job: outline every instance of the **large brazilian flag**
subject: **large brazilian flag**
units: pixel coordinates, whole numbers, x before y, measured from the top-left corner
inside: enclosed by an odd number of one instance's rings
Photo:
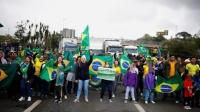
[[[160,76],[157,77],[156,85],[155,89],[157,92],[164,93],[169,93],[179,90],[183,87],[183,82],[180,75],[177,73],[176,74],[174,77],[168,78],[164,78]]]
[[[18,64],[0,64],[0,88],[9,88],[9,87],[13,80],[16,75],[17,72]]]
[[[99,67],[103,67],[105,64],[105,62],[108,62],[110,66],[111,64],[112,66],[113,61],[113,57],[111,56],[93,56],[93,60],[89,67],[89,74],[92,75],[97,75],[98,73],[98,69]]]
[[[89,26],[86,26],[86,27],[81,36],[81,50],[89,50],[89,45],[90,47],[89,42]]]

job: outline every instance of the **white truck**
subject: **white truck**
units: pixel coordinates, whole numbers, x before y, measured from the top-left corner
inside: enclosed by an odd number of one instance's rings
[[[104,40],[103,46],[104,48],[104,52],[110,54],[114,55],[112,54],[117,53],[122,54],[123,52],[123,46],[121,45],[121,41],[117,39],[112,39],[114,40],[110,39],[108,40]]]
[[[92,37],[91,39],[90,37],[90,50],[96,55],[103,54],[104,53],[103,48],[103,46],[104,38],[96,38]]]
[[[129,54],[138,56],[136,55],[138,55],[137,46],[124,46],[124,51],[128,53]]]
[[[59,43],[59,49],[61,49],[65,51],[75,51],[76,50],[78,46],[77,39],[75,38],[63,38]]]

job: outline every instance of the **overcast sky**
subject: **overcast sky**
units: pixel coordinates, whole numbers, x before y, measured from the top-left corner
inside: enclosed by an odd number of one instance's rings
[[[34,23],[42,22],[49,25],[51,31],[60,31],[63,27],[72,28],[76,30],[76,35],[79,36],[84,29],[87,24],[89,25],[90,29],[90,35],[97,37],[109,37],[120,38],[135,39],[141,37],[146,33],[153,35],[155,35],[157,31],[169,30],[169,36],[173,36],[175,32],[182,31],[187,31],[192,34],[197,33],[200,29],[200,0],[0,0],[0,21],[4,26],[4,28],[0,28],[0,34],[8,33],[13,34],[16,30],[17,21],[26,20],[28,19]]]

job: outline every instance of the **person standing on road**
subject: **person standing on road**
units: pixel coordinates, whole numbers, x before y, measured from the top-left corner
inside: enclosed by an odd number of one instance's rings
[[[112,100],[112,91],[113,81],[109,81],[109,80],[102,79],[101,82],[101,87],[100,98],[100,102],[104,101],[103,100],[104,92],[105,94],[107,88],[109,96],[109,101],[111,104]],[[107,68],[110,68],[108,62],[105,62],[105,66],[103,67]]]
[[[183,84],[184,88],[184,102],[185,100],[184,105],[184,109],[189,110],[187,109],[191,109],[191,105],[192,101],[191,103],[192,99],[193,93],[192,89],[193,91],[193,86],[191,76],[187,74],[187,76],[186,76]]]
[[[31,57],[26,57],[24,63],[23,61],[20,65],[21,78],[20,83],[20,92],[21,98],[20,96],[19,101],[21,101],[25,100],[25,96],[29,96],[28,97],[27,101],[31,101],[32,91],[31,85],[33,77],[34,72],[34,68],[32,63],[31,61]]]
[[[143,83],[144,87],[144,96],[145,104],[148,104],[149,99],[150,101],[150,102],[154,104],[155,103],[154,100],[154,95],[155,81],[155,76],[153,71],[152,71],[150,66],[152,66],[146,63],[148,62],[144,62],[143,70],[144,69],[143,81],[144,85]]]
[[[78,66],[77,71],[80,73],[77,73],[78,85],[77,95],[75,101],[74,99],[74,103],[78,103],[79,101],[79,100],[81,93],[83,86],[84,88],[85,102],[89,102],[88,98],[88,94],[89,78],[89,67],[92,61],[92,56],[90,56],[90,59],[87,63],[86,58],[86,57],[84,54],[81,58],[81,62]]]
[[[116,75],[115,80],[113,86],[113,92],[112,97],[114,98],[115,97],[115,93],[117,90],[118,82],[120,81],[121,77],[121,69],[119,65],[119,61],[117,60],[115,60],[114,63],[114,68],[116,72]]]
[[[61,56],[59,57],[58,58],[56,65],[57,69],[57,73],[55,87],[55,91],[56,97],[55,102],[61,103],[62,102],[62,98],[63,94],[62,90],[64,82],[64,73],[63,68],[64,70],[65,65],[64,65],[62,57]]]
[[[188,63],[186,66],[186,70],[188,70],[188,73],[192,78],[193,83],[196,85],[195,82],[198,80],[195,81],[196,78],[197,80],[199,73],[200,67],[199,66],[196,62],[196,58],[194,56],[191,60],[191,63]],[[191,105],[192,107],[196,105],[197,107],[199,102],[197,99],[199,99],[199,96],[197,91],[197,95],[196,93],[192,98],[192,104]],[[194,90],[192,91],[196,91],[196,87],[192,89]]]
[[[131,96],[133,101],[135,101],[135,91],[137,87],[138,78],[136,77],[138,77],[138,73],[139,73],[135,63],[129,66],[131,67],[129,68],[127,73],[125,74],[123,78],[123,82],[126,88],[125,99],[124,103],[127,103],[129,94],[129,92],[131,92]]]

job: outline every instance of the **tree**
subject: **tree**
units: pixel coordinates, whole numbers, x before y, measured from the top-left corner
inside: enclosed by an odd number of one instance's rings
[[[184,32],[180,32],[176,34],[176,37],[179,38],[184,38],[182,39],[190,38],[193,36],[187,32],[183,31]]]

